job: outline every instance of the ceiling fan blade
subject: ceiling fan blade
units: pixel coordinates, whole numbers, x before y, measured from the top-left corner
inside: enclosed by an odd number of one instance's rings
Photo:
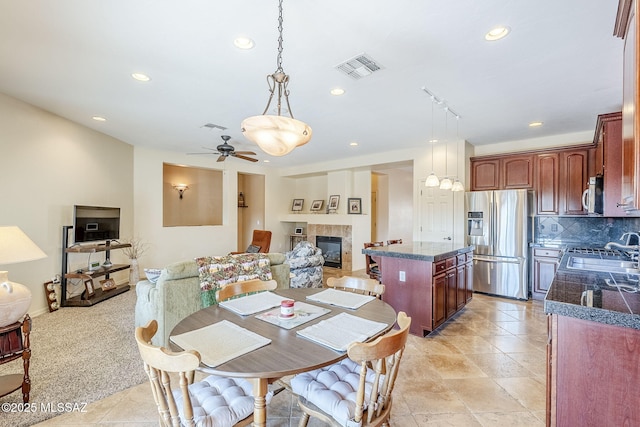
[[[193,152],[189,153],[185,153],[188,155],[206,155],[215,154],[219,154],[221,153],[213,152]]]
[[[225,160],[227,156],[223,155],[220,155],[217,160],[217,162],[221,162]]]
[[[257,162],[259,160],[257,159],[241,155],[236,152],[235,154],[232,154],[233,156],[241,159],[246,160],[253,162]]]
[[[251,151],[235,151],[236,154],[249,155],[256,155],[256,153]]]

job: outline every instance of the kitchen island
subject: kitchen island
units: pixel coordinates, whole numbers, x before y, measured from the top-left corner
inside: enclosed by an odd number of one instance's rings
[[[549,332],[547,362],[547,425],[640,425],[640,340],[640,275],[613,271],[634,262],[620,253],[615,254],[599,252],[591,254],[579,254],[569,251],[564,254],[544,301],[544,308],[549,317]],[[601,259],[615,261],[602,269],[610,271],[586,270],[592,261]]]
[[[393,245],[363,249],[362,253],[377,258],[381,274],[381,281],[385,286],[384,301],[388,303],[397,311],[403,311],[413,318],[409,333],[420,336],[425,336],[443,323],[454,314],[463,308],[472,299],[473,267],[473,246],[462,246],[451,243],[414,242],[398,245]]]

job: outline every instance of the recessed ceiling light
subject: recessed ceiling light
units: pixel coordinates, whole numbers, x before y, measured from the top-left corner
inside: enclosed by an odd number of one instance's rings
[[[151,80],[151,79],[148,75],[141,73],[132,73],[131,76],[133,78],[136,80],[143,82],[147,82]]]
[[[234,40],[234,46],[235,46],[240,49],[247,50],[252,49],[255,45],[254,41],[251,39],[247,37],[239,37]]]
[[[359,145],[358,142],[352,142],[351,141],[350,146],[357,146]]]
[[[107,121],[105,120],[107,119],[101,116],[93,116],[92,119],[96,121],[103,122]]]
[[[431,140],[427,141],[430,143],[437,143],[438,141],[437,139],[433,139]]]
[[[331,89],[330,93],[335,96],[339,96],[344,94],[345,92],[345,90],[341,88],[334,88],[332,89]]]
[[[532,122],[527,126],[532,127],[539,127],[543,125],[543,122],[537,121],[536,122]]]
[[[510,33],[510,28],[507,26],[499,26],[492,29],[485,35],[485,39],[488,41],[494,41],[502,39]]]
[[[267,159],[266,159],[264,160],[263,161],[263,162],[268,163],[271,161]]]

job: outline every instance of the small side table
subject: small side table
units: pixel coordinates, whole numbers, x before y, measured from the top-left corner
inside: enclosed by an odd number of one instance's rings
[[[22,389],[23,403],[28,403],[31,384],[29,376],[29,367],[31,354],[29,337],[31,329],[31,319],[27,313],[23,320],[7,326],[0,327],[0,364],[4,364],[22,357],[23,363],[24,374],[13,374],[0,376],[0,397],[2,397],[16,391],[21,388]]]

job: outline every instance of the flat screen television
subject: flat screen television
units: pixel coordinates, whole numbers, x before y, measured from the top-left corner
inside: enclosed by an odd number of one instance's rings
[[[74,243],[76,244],[89,242],[115,240],[119,239],[120,223],[120,208],[95,206],[74,205],[74,221],[73,225],[74,235]]]

